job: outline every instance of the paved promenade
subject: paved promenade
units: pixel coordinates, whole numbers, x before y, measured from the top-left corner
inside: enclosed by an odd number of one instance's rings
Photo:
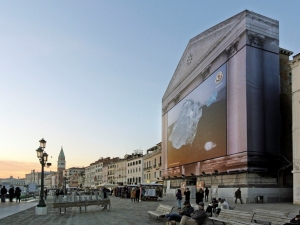
[[[144,201],[137,203],[132,203],[129,199],[125,199],[117,197],[111,197],[111,201],[112,207],[111,211],[104,210],[99,206],[88,206],[86,214],[82,209],[82,213],[79,212],[79,208],[67,208],[67,214],[59,214],[59,209],[54,209],[51,207],[52,199],[48,199],[46,202],[48,207],[48,215],[44,216],[35,216],[35,207],[39,202],[23,202],[19,203],[13,202],[0,203],[0,224],[3,225],[69,225],[117,225],[121,224],[124,225],[141,225],[146,224],[165,225],[165,219],[160,219],[150,218],[146,211],[151,210],[155,210],[159,203],[176,206],[176,202],[174,197],[164,197],[162,201]],[[270,204],[272,203],[254,204],[255,203],[247,204],[231,204],[232,206],[236,206],[235,210],[248,211],[256,208],[278,210],[292,213],[289,215],[295,215],[299,213],[300,205],[294,205],[291,203],[278,203]],[[9,216],[8,212],[15,213]],[[194,199],[192,199],[190,203],[194,203]],[[210,221],[208,224],[212,224]]]

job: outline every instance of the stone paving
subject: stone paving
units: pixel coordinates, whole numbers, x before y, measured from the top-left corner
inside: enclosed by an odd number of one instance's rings
[[[88,206],[86,214],[82,209],[82,213],[79,212],[79,208],[67,208],[67,214],[59,214],[59,209],[53,209],[51,206],[52,200],[48,198],[47,202],[48,209],[48,214],[44,216],[35,216],[35,206],[24,211],[18,212],[16,214],[0,219],[0,224],[3,225],[67,225],[117,225],[121,224],[124,225],[153,225],[166,224],[165,219],[149,218],[147,211],[156,209],[159,203],[163,204],[176,206],[176,201],[174,197],[164,197],[162,201],[145,201],[133,203],[130,199],[126,199],[117,197],[111,197],[111,201],[112,207],[111,211],[102,210],[104,209],[99,206]],[[231,204],[232,206],[236,206],[235,210],[248,211],[256,208],[277,210],[284,211],[290,211],[292,216],[298,214],[300,207],[299,205],[294,205],[291,203],[283,203],[243,204]],[[0,215],[1,213],[1,206],[7,203],[2,203],[0,206]],[[209,220],[208,225],[212,224]],[[193,203],[194,199],[190,201]]]

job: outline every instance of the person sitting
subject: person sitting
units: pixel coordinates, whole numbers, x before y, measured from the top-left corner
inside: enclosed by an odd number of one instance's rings
[[[205,220],[206,220],[207,216],[207,215],[204,209],[204,203],[202,202],[201,201],[198,205],[199,208],[189,215],[192,217],[185,216],[187,215],[182,216],[180,223],[180,225],[202,225]]]
[[[212,217],[213,212],[214,208],[214,203],[212,202],[210,203],[209,203],[206,209],[206,212],[208,216]]]
[[[220,204],[221,208],[222,209],[229,209],[229,205],[226,201],[226,199],[222,198],[224,199],[221,199],[220,203],[221,201],[221,206]]]
[[[296,217],[294,217],[294,218],[290,220],[290,223],[286,223],[283,225],[300,225],[300,215],[296,215]]]
[[[166,214],[165,216],[167,219],[167,221],[175,220],[176,222],[180,222],[181,219],[183,215],[190,217],[190,214],[194,212],[194,208],[191,206],[189,201],[185,201],[184,203],[184,207],[183,208],[178,210],[178,213],[174,212],[170,213],[171,214]]]

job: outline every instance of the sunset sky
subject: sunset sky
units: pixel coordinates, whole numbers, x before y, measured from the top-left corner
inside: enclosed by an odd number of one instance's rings
[[[45,1],[33,0],[31,1],[1,1],[0,14],[0,142],[0,178],[15,177],[23,177],[32,170],[41,171],[35,150],[39,147],[39,140],[43,138],[47,141],[46,152],[50,155],[49,160],[53,165],[50,169],[55,171],[59,153],[62,145],[66,157],[67,167],[88,165],[101,157],[123,157],[137,149],[147,150],[161,141],[161,102],[164,93],[189,40],[198,34],[246,9],[280,21],[280,47],[290,50],[296,54],[300,52],[299,1],[259,0],[246,1],[238,0],[192,0],[188,1],[158,0],[145,1],[131,0]]]

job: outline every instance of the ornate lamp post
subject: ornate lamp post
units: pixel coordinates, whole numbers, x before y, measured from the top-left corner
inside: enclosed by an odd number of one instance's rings
[[[48,155],[44,150],[46,146],[46,141],[43,139],[42,139],[38,142],[40,142],[40,147],[36,150],[37,154],[37,158],[38,157],[42,168],[41,173],[41,183],[40,198],[39,205],[38,203],[37,207],[46,207],[46,205],[44,199],[44,168],[45,166],[50,167],[51,165],[51,163],[47,163],[48,159]],[[36,211],[37,214],[40,215],[45,215],[45,213],[47,214],[46,210],[39,210],[43,212],[41,213]],[[37,210],[39,211],[38,208]]]

